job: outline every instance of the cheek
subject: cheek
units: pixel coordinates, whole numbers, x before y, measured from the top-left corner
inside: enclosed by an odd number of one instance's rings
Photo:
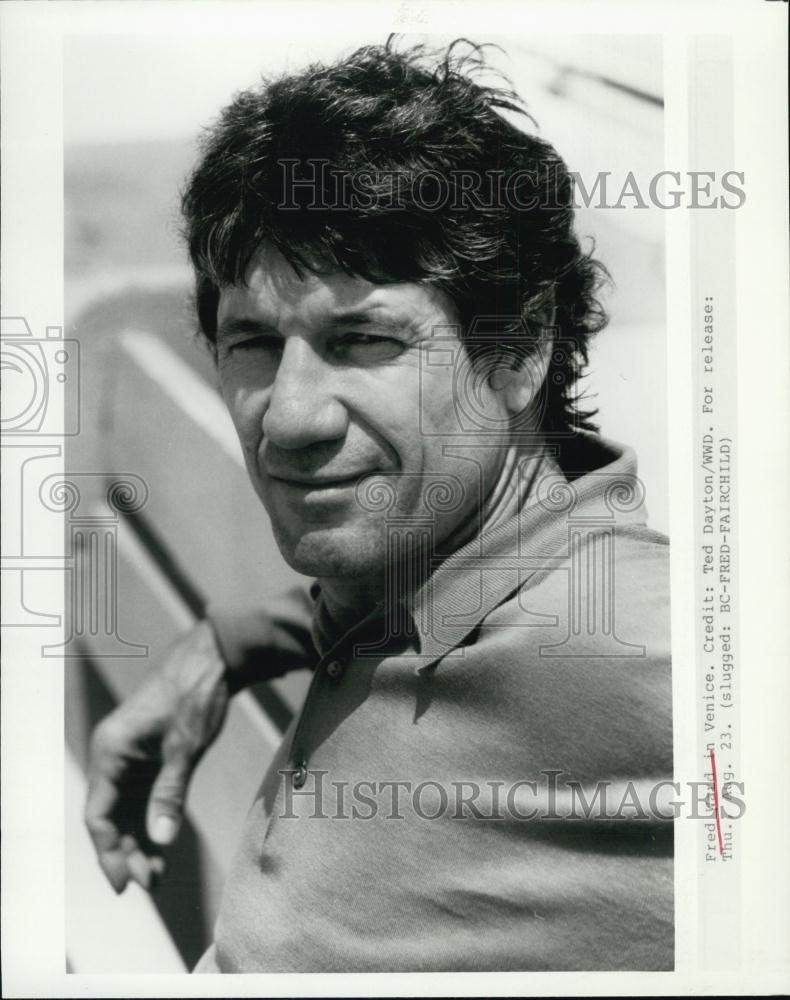
[[[438,371],[423,371],[417,399],[418,410],[414,415],[420,427],[430,434],[437,435],[458,435],[461,431],[455,397],[456,388],[453,370],[449,366]]]
[[[262,421],[266,405],[267,393],[252,388],[231,380],[221,382],[221,391],[238,435],[245,449],[257,447],[257,443],[262,436]]]
[[[444,446],[455,441],[461,443],[460,426],[454,401],[452,371],[429,374],[404,366],[392,380],[381,380],[364,394],[364,403],[360,408],[366,421],[398,454],[404,471],[418,474],[447,471],[454,462],[443,453]]]

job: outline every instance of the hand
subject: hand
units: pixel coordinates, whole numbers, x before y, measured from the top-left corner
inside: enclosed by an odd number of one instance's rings
[[[202,754],[217,736],[226,714],[229,697],[226,671],[210,625],[205,620],[173,645],[161,668],[96,727],[91,742],[85,820],[102,868],[116,892],[121,892],[131,878],[148,890],[165,869],[162,848],[174,842],[181,825],[186,794],[191,775]]]

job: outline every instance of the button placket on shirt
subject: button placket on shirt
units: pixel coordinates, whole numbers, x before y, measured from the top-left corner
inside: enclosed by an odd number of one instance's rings
[[[345,668],[343,662],[338,659],[333,659],[326,665],[326,674],[333,682],[339,682],[342,677]]]
[[[296,767],[292,778],[293,786],[298,789],[306,783],[307,773],[306,761],[301,760]]]
[[[333,685],[338,684],[342,678],[346,665],[343,660],[336,656],[317,667],[302,709],[301,715],[294,733],[289,756],[293,766],[292,783],[294,788],[302,788],[306,782],[307,776],[307,759],[302,747],[302,742],[301,738],[308,709],[314,701],[320,682],[320,678],[325,675]]]

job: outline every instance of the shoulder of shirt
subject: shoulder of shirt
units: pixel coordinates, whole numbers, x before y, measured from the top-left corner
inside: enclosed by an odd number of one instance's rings
[[[637,523],[616,528],[609,536],[613,543],[610,556],[598,547],[594,560],[588,558],[605,533],[590,532],[586,536],[577,555],[583,578],[587,579],[588,567],[596,566],[595,572],[603,572],[602,559],[607,558],[605,586],[606,594],[614,609],[612,626],[617,636],[626,645],[616,651],[615,662],[635,662],[627,653],[627,644],[633,646],[633,656],[643,663],[668,664],[670,653],[670,591],[668,538],[661,533]],[[565,566],[557,567],[555,560],[547,560],[547,567],[533,573],[480,623],[482,636],[496,634],[509,646],[515,645],[523,650],[550,645],[568,635],[571,601],[571,561],[569,557]],[[598,629],[584,636],[584,657],[607,657],[605,650],[610,648],[607,631]],[[517,626],[503,630],[502,625]]]

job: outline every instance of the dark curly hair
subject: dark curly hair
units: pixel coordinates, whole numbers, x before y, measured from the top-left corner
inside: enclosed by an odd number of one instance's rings
[[[607,271],[582,249],[573,229],[573,185],[564,162],[550,144],[513,124],[500,112],[520,114],[525,124],[534,123],[521,100],[504,77],[487,86],[478,77],[489,70],[483,48],[461,38],[439,55],[419,46],[398,52],[392,36],[384,46],[366,46],[330,66],[315,64],[297,74],[264,80],[259,87],[239,93],[204,136],[201,158],[183,195],[184,234],[196,275],[196,302],[200,329],[211,342],[215,341],[220,288],[242,283],[251,258],[262,241],[271,242],[299,273],[333,267],[374,282],[423,282],[437,285],[454,300],[461,322],[461,336],[471,345],[476,318],[487,317],[485,345],[526,354],[554,311],[555,344],[546,381],[541,428],[550,434],[593,428],[594,410],[581,411],[575,385],[586,364],[589,338],[608,320],[595,295]]]

